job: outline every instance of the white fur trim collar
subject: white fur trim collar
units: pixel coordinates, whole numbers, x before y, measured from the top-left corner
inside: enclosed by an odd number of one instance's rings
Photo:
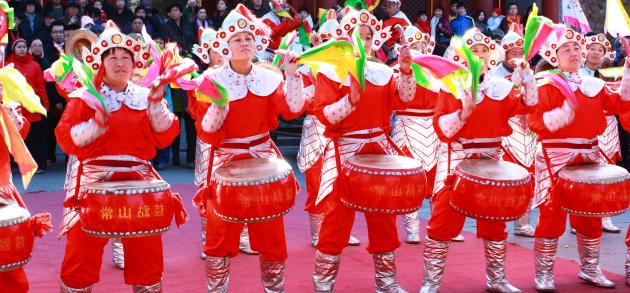
[[[129,82],[127,88],[122,92],[115,91],[105,84],[104,83],[100,92],[108,111],[110,112],[114,112],[121,108],[122,104],[124,104],[129,108],[135,110],[145,110],[148,106],[148,99],[149,89],[139,86]],[[86,88],[79,88],[71,93],[68,97],[75,98],[80,98],[83,94]]]
[[[478,99],[479,100],[477,104],[482,102],[484,97],[486,96],[493,100],[500,101],[505,99],[513,89],[513,83],[503,78],[487,75],[486,75],[483,82],[479,86],[478,90],[479,94],[482,98]]]
[[[258,96],[269,96],[278,88],[283,80],[282,76],[270,70],[254,65],[248,75],[242,75],[234,72],[228,62],[224,66],[214,69],[209,69],[203,74],[211,76],[227,89],[230,102],[244,98],[249,91]]]

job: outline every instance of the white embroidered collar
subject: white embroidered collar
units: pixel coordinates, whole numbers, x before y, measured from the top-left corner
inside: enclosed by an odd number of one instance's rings
[[[597,96],[603,89],[605,85],[605,81],[594,77],[583,75],[580,71],[571,73],[567,72],[564,73],[567,77],[569,85],[570,85],[572,90],[575,92],[579,89],[586,96],[591,98]]]
[[[112,89],[104,83],[103,84],[100,92],[108,111],[113,112],[117,111],[124,104],[129,108],[135,110],[145,110],[148,106],[148,96],[149,90],[139,86],[129,81],[126,88],[123,92],[116,91]],[[69,97],[74,98],[80,98],[83,94],[86,88],[79,88],[70,94]]]
[[[235,72],[228,62],[221,67],[214,69],[208,69],[205,74],[214,78],[223,86],[228,90],[228,96],[230,101],[235,101],[244,98],[249,91],[258,96],[268,96],[277,90],[283,80],[282,76],[270,70],[253,65],[251,70],[246,76]]]
[[[483,102],[485,96],[486,96],[493,100],[500,101],[506,98],[513,89],[513,83],[503,78],[493,76],[486,74],[483,81],[479,84],[478,89],[478,97],[476,104]]]
[[[371,61],[367,61],[365,65],[365,79],[370,83],[376,86],[383,86],[387,84],[391,79],[393,75],[394,71],[391,67],[383,64]],[[341,83],[341,81],[334,72],[323,70],[317,73],[323,74],[328,78],[338,83]],[[348,76],[342,84],[346,86],[350,86],[350,76]]]

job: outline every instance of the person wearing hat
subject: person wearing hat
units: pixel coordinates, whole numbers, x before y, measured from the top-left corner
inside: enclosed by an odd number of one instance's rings
[[[322,164],[322,157],[325,147],[329,140],[324,134],[325,127],[317,117],[316,117],[313,106],[316,82],[311,73],[311,67],[307,65],[303,65],[297,69],[302,76],[304,86],[304,91],[306,102],[305,110],[306,114],[303,124],[299,150],[297,158],[297,164],[300,171],[304,173],[306,184],[307,198],[304,209],[309,213],[309,219],[311,234],[311,243],[313,247],[317,246],[320,231],[325,211],[325,206],[315,204],[320,184],[320,179]],[[321,25],[317,31],[311,35],[311,42],[315,48],[330,40],[338,39],[344,36],[337,18],[336,10],[330,9],[327,15],[327,19]],[[355,246],[360,245],[360,241],[351,234],[347,245]]]
[[[607,124],[606,115],[626,114],[630,109],[630,61],[626,61],[624,68],[624,77],[617,92],[610,89],[603,80],[582,74],[580,70],[586,57],[584,36],[571,29],[567,29],[558,37],[552,36],[542,48],[539,54],[549,63],[563,72],[577,99],[574,104],[552,85],[543,85],[538,88],[540,100],[528,117],[529,126],[531,130],[538,134],[541,147],[537,150],[535,162],[536,176],[535,194],[533,206],[540,209],[539,219],[535,233],[534,251],[535,267],[535,285],[537,290],[551,291],[555,289],[553,269],[558,243],[558,238],[565,232],[567,213],[561,209],[557,193],[550,192],[554,178],[563,167],[570,165],[593,163],[604,163],[597,147],[597,137],[605,131]],[[571,225],[577,232],[577,247],[580,263],[579,279],[599,287],[609,288],[616,286],[602,272],[599,266],[600,249],[602,234],[602,224],[600,218],[569,215]],[[619,115],[623,126],[630,126],[627,115]]]
[[[513,130],[511,134],[503,138],[503,146],[505,149],[504,160],[517,164],[523,167],[533,174],[534,170],[534,156],[537,145],[536,135],[530,131],[527,122],[525,115],[518,115],[510,118],[509,122]],[[505,58],[494,68],[488,74],[510,80],[519,60],[523,59],[523,48],[524,38],[518,33],[510,30],[501,41],[501,46],[505,53]],[[530,237],[534,237],[534,230],[530,223],[530,209],[520,218],[514,221],[514,234],[519,236]]]
[[[293,52],[287,52],[285,67],[286,78],[273,71],[252,63],[252,59],[258,53],[264,52],[267,47],[271,30],[241,3],[226,16],[215,40],[209,46],[222,54],[226,61],[223,66],[206,70],[200,78],[211,78],[223,85],[226,89],[230,104],[224,107],[206,103],[196,103],[196,125],[200,139],[211,147],[208,157],[208,175],[203,179],[208,180],[213,172],[224,164],[238,160],[252,158],[283,158],[269,136],[269,132],[278,127],[278,116],[282,115],[286,120],[298,117],[302,112],[304,105],[302,80],[296,70],[297,64]],[[240,238],[243,227],[243,223],[229,222],[216,214],[209,197],[215,187],[207,183],[195,194],[194,204],[201,209],[207,219],[205,252],[206,258],[207,288],[208,292],[227,292],[229,285],[229,274],[231,258],[238,255]],[[283,217],[280,216],[269,220],[247,224],[252,248],[259,253],[261,278],[265,292],[284,292],[284,271],[287,254]]]
[[[432,125],[432,117],[440,88],[430,90],[417,85],[414,99],[410,102],[403,105],[395,113],[392,132],[392,139],[401,149],[422,162],[427,178],[429,192],[427,196],[431,195],[436,170],[438,149],[440,142]],[[408,45],[414,54],[432,54],[435,42],[428,33],[424,33],[414,26],[406,26],[403,32],[404,44]],[[405,241],[412,244],[420,244],[420,223],[418,211],[403,216],[404,227],[407,234]]]
[[[324,136],[330,138],[324,149],[320,184],[315,204],[327,206],[319,235],[315,256],[314,285],[315,292],[332,292],[341,260],[341,254],[346,245],[351,232],[356,211],[344,205],[340,199],[342,191],[337,189],[341,164],[350,157],[357,154],[392,154],[402,155],[389,136],[390,128],[390,117],[397,102],[410,102],[415,95],[416,85],[410,66],[410,56],[408,46],[404,45],[400,48],[399,61],[401,74],[395,74],[392,68],[382,64],[368,60],[365,64],[365,90],[361,91],[360,86],[349,78],[342,80],[330,71],[320,71],[315,87],[314,112],[318,119],[325,127]],[[376,292],[405,292],[396,281],[395,249],[400,246],[396,226],[396,215],[381,213],[365,212],[370,242],[366,249],[372,255],[375,269]],[[349,37],[356,29],[362,38],[368,56],[381,47],[390,36],[389,27],[383,27],[382,23],[366,10],[359,11],[348,9],[340,24],[342,32]]]
[[[199,58],[200,61],[208,65],[208,70],[215,70],[225,64],[225,58],[220,52],[222,48],[213,48],[212,46],[217,40],[216,36],[217,32],[211,28],[198,28],[199,44],[194,44],[192,48],[192,53]],[[195,172],[194,183],[200,189],[206,188],[206,183],[211,145],[197,137],[195,159]],[[251,248],[247,226],[246,224],[241,232],[239,250],[244,253],[249,254],[259,254]],[[196,99],[189,99],[189,110],[192,117],[196,122],[199,118],[196,111],[199,104]],[[205,247],[206,235],[206,219],[200,208],[201,223],[202,225],[202,243]],[[202,258],[206,259],[205,253],[202,252]],[[224,43],[216,43],[224,46]]]
[[[18,214],[16,207],[27,209],[25,204],[12,181],[11,167],[12,155],[19,166],[23,177],[24,189],[28,184],[24,178],[32,171],[37,168],[23,141],[29,130],[29,122],[21,113],[21,107],[16,103],[6,104],[1,104],[0,116],[6,128],[1,134],[3,143],[0,144],[0,217],[5,222]],[[7,264],[3,258],[3,270],[0,270],[0,292],[25,293],[29,291],[29,283],[23,266],[15,263]],[[35,214],[29,219],[35,236],[42,237],[51,230],[50,213]],[[16,247],[24,246],[24,237],[17,232],[13,239],[3,238],[3,249],[11,249],[14,243]],[[17,157],[19,153],[28,155],[25,157]],[[0,97],[3,91],[0,86]],[[23,243],[18,242],[20,238]],[[2,253],[6,255],[6,250]]]
[[[55,132],[60,146],[66,153],[77,158],[79,164],[76,191],[86,184],[98,181],[123,180],[159,180],[159,176],[148,161],[155,156],[156,150],[168,146],[179,132],[179,121],[169,109],[162,97],[163,91],[162,87],[147,89],[131,83],[133,68],[144,68],[150,53],[143,49],[140,43],[121,33],[114,23],[109,20],[105,30],[89,50],[84,50],[83,61],[95,71],[94,84],[101,94],[108,112],[102,115],[80,98],[70,98]],[[90,235],[83,231],[76,206],[78,193],[67,195],[60,234],[67,237],[66,248],[60,271],[61,283],[60,293],[80,292],[91,292],[92,285],[99,281],[103,248],[110,239]],[[133,286],[134,292],[161,292],[163,267],[162,240],[160,234],[145,237],[123,238],[125,283]],[[173,196],[179,223],[184,223],[186,216],[178,196]],[[81,96],[86,89],[78,88],[69,97]]]
[[[498,65],[500,54],[499,46],[477,29],[473,28],[464,34],[462,41],[470,49],[472,53],[483,61],[483,71],[480,82],[477,101],[472,101],[472,95],[466,94],[460,101],[452,93],[441,91],[437,101],[433,122],[438,137],[444,142],[440,151],[434,191],[432,215],[428,222],[427,235],[424,251],[424,274],[421,292],[438,292],[441,282],[451,239],[461,232],[466,219],[465,215],[455,210],[450,204],[450,200],[454,193],[453,180],[447,180],[447,175],[451,173],[459,163],[466,159],[485,159],[502,160],[501,139],[513,132],[509,122],[510,117],[527,113],[538,99],[533,72],[525,62],[517,63],[512,80],[518,80],[523,87],[523,91],[514,91],[514,83],[505,79],[488,74],[488,70]],[[477,237],[483,238],[486,263],[486,290],[492,292],[521,292],[510,283],[506,276],[507,235],[505,221],[495,221],[477,220]],[[448,55],[450,59],[465,66],[465,58],[450,48]]]
[[[269,1],[269,5],[272,9],[260,19],[271,29],[270,37],[270,43],[268,47],[271,49],[277,49],[280,44],[282,38],[292,31],[298,29],[304,20],[299,19],[297,16],[298,14],[294,7],[288,4],[286,0],[278,0],[277,3],[290,12],[293,18],[283,17],[278,15],[274,12],[275,8],[272,1]],[[265,54],[261,54],[262,60],[270,62],[274,55],[268,52]]]
[[[601,78],[600,74],[598,70],[603,66],[604,62],[612,62],[616,57],[611,43],[604,34],[589,33],[585,35],[586,43],[585,47],[586,53],[586,59],[580,70],[581,74],[599,78]],[[601,151],[602,156],[605,161],[611,164],[615,164],[621,160],[621,149],[619,137],[619,131],[617,118],[613,115],[606,115],[607,127],[603,134],[598,135],[598,146]],[[605,232],[614,233],[620,233],[621,229],[613,224],[611,217],[602,217],[602,227]]]

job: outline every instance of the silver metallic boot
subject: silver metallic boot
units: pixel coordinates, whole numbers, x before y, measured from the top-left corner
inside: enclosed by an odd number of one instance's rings
[[[115,265],[116,267],[120,269],[124,269],[124,253],[123,244],[120,238],[113,238],[111,239],[112,249],[112,261]]]
[[[580,279],[588,282],[598,287],[611,288],[616,285],[608,279],[602,272],[599,266],[599,260],[601,237],[597,238],[586,238],[582,235],[578,233],[576,237],[577,241],[578,251],[580,259],[580,271],[578,275]]]
[[[319,239],[319,233],[324,216],[324,214],[323,213],[317,214],[313,213],[309,213],[309,217],[311,233],[311,242],[313,247],[316,247]]]
[[[319,293],[328,293],[333,292],[334,285],[339,268],[340,262],[340,255],[332,255],[326,254],[317,250],[315,254],[315,267],[313,275],[314,287],[314,292]]]
[[[379,253],[373,254],[373,257],[375,269],[375,293],[408,293],[398,285],[396,281],[396,275],[395,256],[394,252],[386,252],[384,253]]]
[[[406,231],[407,235],[405,241],[406,243],[413,244],[420,244],[420,221],[417,211],[408,214],[404,214],[402,218],[403,218],[404,227]]]
[[[603,218],[602,219],[602,225],[603,231],[610,233],[620,233],[621,231],[621,229],[613,224],[612,221],[611,217],[605,217]]]
[[[284,277],[285,261],[276,261],[264,260],[260,258],[261,277],[265,293],[280,293],[284,292]]]
[[[535,230],[534,229],[530,224],[530,212],[529,207],[525,214],[516,220],[514,222],[514,235],[522,236],[527,237],[534,237]]]
[[[535,287],[538,292],[551,292],[555,291],[553,271],[554,262],[558,243],[558,238],[551,239],[545,238],[535,238],[534,247],[535,273]]]
[[[252,255],[256,255],[259,253],[251,249],[250,242],[248,231],[248,227],[247,224],[245,224],[241,233],[240,237],[239,250],[243,253]]]
[[[625,269],[625,273],[626,285],[630,286],[630,249],[629,247],[626,256]]]
[[[205,217],[201,217],[200,219],[201,225],[201,239],[202,247],[201,258],[204,259],[206,258],[205,252],[204,252],[206,240],[206,234],[207,220]]]
[[[490,292],[513,293],[521,292],[522,291],[510,284],[506,277],[505,268],[505,260],[507,249],[506,250],[505,240],[501,241],[492,241],[484,239],[486,267],[486,290]]]
[[[87,287],[83,288],[73,288],[69,287],[62,282],[60,286],[60,293],[91,293],[92,291],[92,287],[91,285]]]
[[[435,293],[439,291],[440,285],[444,272],[445,263],[449,248],[449,241],[440,241],[432,240],[427,236],[423,255],[424,257],[424,270],[422,286],[419,293]]]
[[[163,290],[162,286],[162,282],[161,281],[155,284],[146,286],[142,285],[133,285],[133,292],[136,293],[161,293]]]
[[[207,293],[225,293],[228,291],[229,281],[230,257],[213,257],[207,256],[206,259],[207,288]]]

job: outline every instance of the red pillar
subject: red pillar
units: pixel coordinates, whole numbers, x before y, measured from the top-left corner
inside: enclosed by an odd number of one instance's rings
[[[553,0],[543,0],[542,5],[542,15],[543,15],[549,18],[554,22],[558,22],[558,21],[560,17],[560,9],[559,2],[561,1]]]

